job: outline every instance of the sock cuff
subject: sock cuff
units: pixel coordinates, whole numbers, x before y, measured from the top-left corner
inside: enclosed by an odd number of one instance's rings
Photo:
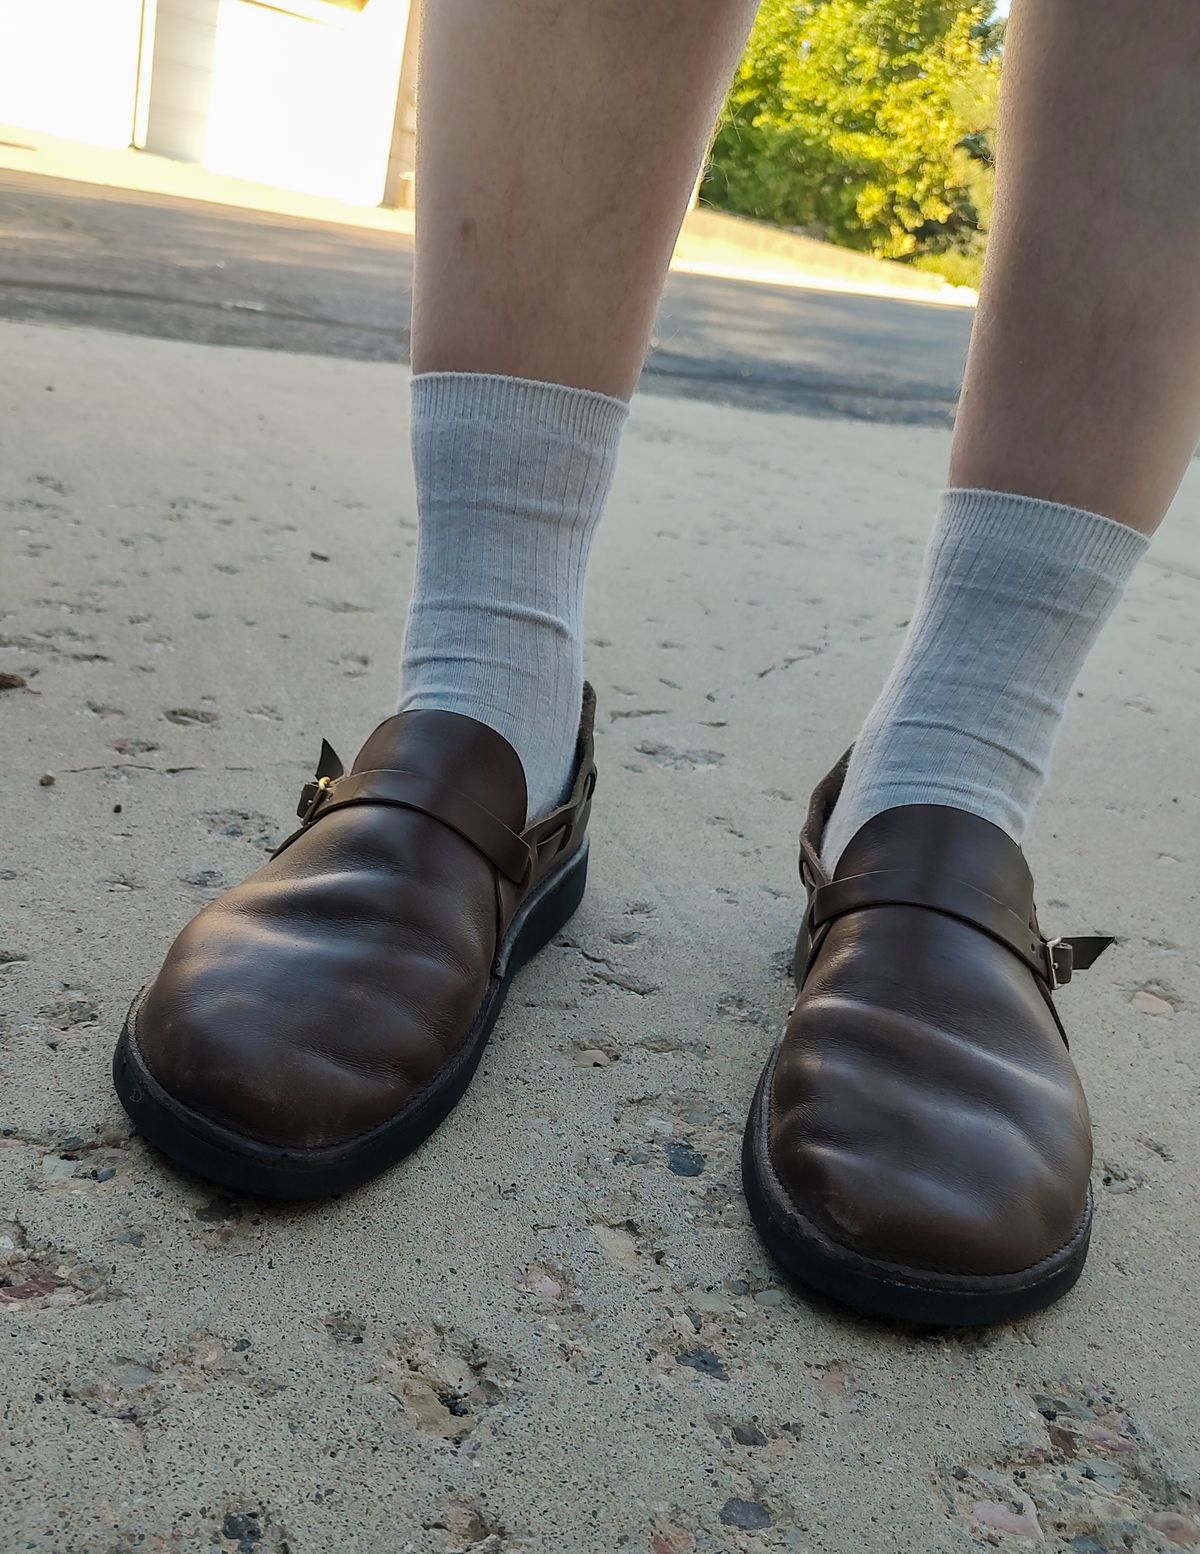
[[[1088,510],[1025,495],[970,488],[948,488],[942,495],[935,538],[940,545],[950,541],[982,542],[999,541],[1008,547],[1039,552],[1050,561],[1059,554],[1065,565],[1108,577],[1119,583],[1126,581],[1149,546],[1149,536],[1119,521]]]
[[[432,372],[414,376],[410,385],[413,423],[424,420],[517,423],[536,426],[552,435],[561,436],[573,442],[604,446],[616,441],[629,415],[629,402],[597,391],[509,376],[478,373]]]

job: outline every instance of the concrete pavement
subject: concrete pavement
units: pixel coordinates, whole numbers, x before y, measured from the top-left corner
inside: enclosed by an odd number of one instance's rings
[[[0,325],[0,609],[0,702],[5,754],[0,1002],[5,1079],[0,1141],[0,1341],[5,1388],[0,1550],[73,1554],[448,1554],[909,1554],[959,1554],[993,1547],[1058,1554],[1165,1554],[1200,1543],[1200,1348],[1195,1319],[1200,1112],[1195,701],[1200,652],[1200,476],[1193,464],[1170,526],[1089,664],[1030,849],[1047,929],[1116,932],[1118,946],[1060,996],[1096,1120],[1098,1227],[1088,1273],[1068,1302],[1032,1322],[978,1334],[897,1334],[800,1299],[782,1284],[753,1237],[738,1189],[738,1138],[754,1082],[790,1000],[785,970],[802,905],[794,845],[807,792],[852,736],[901,632],[948,444],[944,430],[770,414],[658,396],[639,399],[593,574],[587,659],[602,704],[592,884],[578,919],[519,981],[475,1087],[448,1125],[403,1168],[343,1202],[282,1210],[230,1199],[167,1169],[132,1138],[108,1085],[109,1052],[129,999],[184,921],[283,833],[323,735],[349,750],[389,708],[414,540],[402,366],[9,323]]]

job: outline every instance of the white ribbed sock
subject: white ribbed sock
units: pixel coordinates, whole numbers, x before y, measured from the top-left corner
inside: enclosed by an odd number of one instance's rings
[[[940,804],[979,814],[1020,842],[1047,775],[1052,748],[1072,686],[1091,647],[1149,543],[1147,536],[1119,522],[1087,511],[1011,494],[959,489],[947,491],[926,554],[917,606],[900,655],[856,742],[843,790],[824,836],[824,863],[831,870],[856,831],[876,814],[901,805]]]
[[[620,434],[628,414],[626,402],[603,394],[539,382],[483,374],[429,373],[412,382],[412,438],[419,516],[416,574],[403,648],[400,710],[427,708],[465,713],[499,731],[521,756],[529,789],[529,819],[545,814],[563,798],[570,781],[581,708],[583,595],[591,542],[611,483]]]

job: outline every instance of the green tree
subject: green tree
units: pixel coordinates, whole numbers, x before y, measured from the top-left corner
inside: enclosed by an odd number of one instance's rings
[[[991,20],[992,0],[765,0],[717,133],[703,195],[710,204],[795,227],[889,258],[954,255],[966,260],[980,256],[991,196],[991,148],[997,96],[1001,25]]]

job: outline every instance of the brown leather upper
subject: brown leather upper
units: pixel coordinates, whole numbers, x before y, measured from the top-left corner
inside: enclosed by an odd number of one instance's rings
[[[263,867],[202,910],[177,938],[138,1012],[136,1036],[144,1060],[159,1083],[180,1103],[252,1139],[295,1147],[316,1147],[350,1140],[394,1116],[447,1064],[472,1029],[512,916],[540,881],[583,844],[595,780],[592,746],[594,696],[585,692],[574,790],[562,808],[526,827],[526,786],[520,759],[506,740],[481,722],[453,713],[418,709],[390,718],[373,731],[347,775],[328,746],[302,800],[302,825]]]
[[[1020,847],[986,819],[939,805],[903,806],[875,816],[851,839],[830,881],[820,863],[821,836],[844,776],[844,761],[817,791],[802,842],[802,873],[809,888],[809,910],[797,955],[798,996],[776,1059],[769,1090],[768,1139],[771,1166],[794,1211],[829,1238],[864,1257],[897,1268],[986,1276],[1032,1269],[1073,1238],[1086,1212],[1092,1143],[1088,1109],[1049,994],[1071,971],[1071,946],[1045,942],[1037,925],[1031,877]],[[1077,941],[1076,965],[1087,964],[1107,941]]]

